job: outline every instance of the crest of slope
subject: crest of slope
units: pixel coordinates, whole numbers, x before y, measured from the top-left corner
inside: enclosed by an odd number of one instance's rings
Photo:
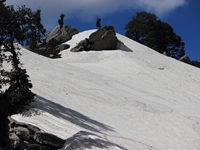
[[[36,125],[46,131],[65,139],[71,137],[80,131],[87,131],[102,137],[107,140],[116,144],[103,147],[109,149],[116,148],[133,150],[137,149],[146,150],[150,149],[154,150],[161,149],[179,149],[186,150],[191,149],[196,150],[200,150],[200,128],[199,124],[200,120],[200,73],[199,69],[160,54],[147,47],[125,37],[117,33],[117,37],[123,44],[116,50],[108,51],[94,51],[73,53],[67,50],[61,52],[62,59],[52,59],[46,58],[22,49],[20,58],[29,75],[33,85],[33,91],[37,94],[33,109],[23,115],[14,115],[13,118],[19,121]],[[88,37],[94,30],[89,30],[75,35],[71,40],[67,42],[72,48],[80,41]]]

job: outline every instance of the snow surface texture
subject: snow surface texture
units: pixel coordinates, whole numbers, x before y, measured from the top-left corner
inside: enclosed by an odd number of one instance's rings
[[[156,150],[200,150],[200,69],[186,64],[160,54],[148,48],[121,35],[117,34],[117,38],[124,43],[118,50],[106,51],[94,51],[73,53],[68,50],[62,52],[62,59],[50,59],[33,53],[22,48],[20,58],[29,75],[33,85],[33,92],[37,94],[33,109],[23,115],[16,115],[11,116],[18,121],[25,122],[35,125],[46,131],[54,134],[64,139],[78,139],[82,142],[78,143],[80,149],[101,149]],[[71,40],[66,43],[73,47],[80,41],[88,37],[94,30],[89,30],[75,35]],[[105,145],[105,147],[98,147],[99,144],[94,145],[83,144],[84,137],[86,140],[91,139],[101,141],[100,145]],[[71,150],[70,146],[65,143],[65,149]]]

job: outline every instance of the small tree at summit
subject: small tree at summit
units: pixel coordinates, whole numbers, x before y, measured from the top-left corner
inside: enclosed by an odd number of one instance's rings
[[[101,19],[97,17],[96,24],[96,26],[98,29],[101,28],[101,22],[100,24],[101,20]]]
[[[160,53],[164,53],[164,52],[169,56],[177,59],[185,55],[184,44],[182,41],[181,37],[175,34],[173,28],[168,24],[159,20],[155,15],[150,13],[144,12],[137,12],[135,16],[132,17],[131,21],[128,22],[125,27],[126,32],[125,35],[130,38],[153,49],[159,52]]]
[[[59,18],[58,22],[60,26],[60,28],[62,28],[64,23],[63,20],[65,15],[63,14],[61,14],[60,16],[60,20]]]

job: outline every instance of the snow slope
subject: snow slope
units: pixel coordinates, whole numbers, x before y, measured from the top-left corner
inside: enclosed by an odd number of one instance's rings
[[[155,150],[200,150],[200,69],[196,68],[160,54],[148,48],[121,35],[117,34],[118,39],[124,43],[118,50],[106,51],[94,51],[73,53],[68,50],[62,52],[62,59],[50,59],[30,52],[22,48],[20,58],[29,75],[33,85],[33,91],[37,94],[33,109],[23,115],[14,115],[13,118],[19,121],[36,125],[46,131],[54,134],[64,139],[76,137],[83,133],[87,133],[90,138],[94,134],[101,137],[104,145],[100,148],[94,145],[90,145],[88,149],[104,149]],[[71,40],[67,42],[72,48],[77,43],[90,35],[95,30],[89,30],[75,35]],[[84,149],[89,145],[80,144],[77,147]]]

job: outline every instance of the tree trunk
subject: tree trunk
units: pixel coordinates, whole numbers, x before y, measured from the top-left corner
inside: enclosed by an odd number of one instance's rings
[[[13,149],[10,142],[9,135],[9,129],[7,115],[5,115],[1,113],[0,116],[0,150],[2,149],[5,150],[11,150]]]

